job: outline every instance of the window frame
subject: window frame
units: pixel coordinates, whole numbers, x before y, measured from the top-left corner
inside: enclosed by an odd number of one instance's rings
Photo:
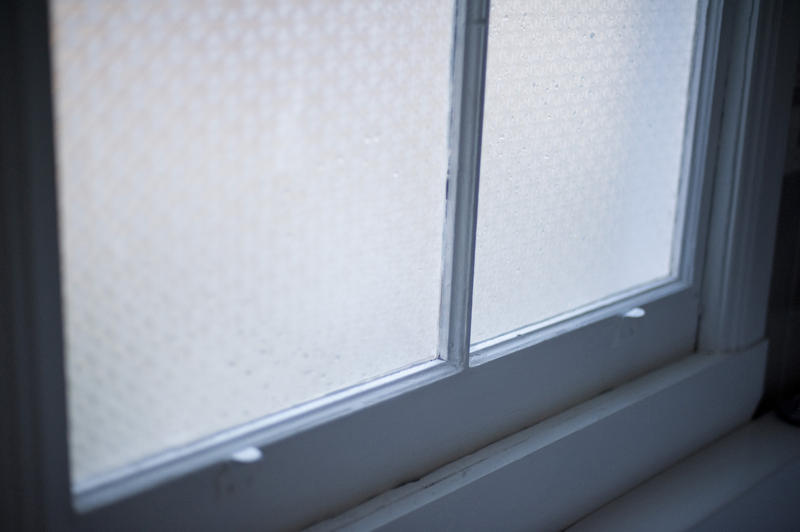
[[[446,234],[452,234],[452,284],[445,283],[448,304],[442,326],[449,359],[432,361],[254,422],[138,464],[78,494],[74,511],[68,471],[52,125],[46,0],[6,4],[9,51],[4,57],[17,77],[3,78],[2,93],[18,106],[4,105],[17,129],[2,129],[4,222],[9,228],[2,243],[12,265],[4,279],[11,288],[13,327],[9,348],[15,374],[8,392],[19,413],[17,421],[33,443],[27,447],[9,443],[9,448],[26,450],[18,477],[31,478],[41,506],[21,509],[19,514],[57,529],[119,525],[124,528],[145,524],[160,527],[193,524],[201,528],[248,526],[261,522],[279,528],[307,525],[340,512],[376,494],[406,482],[596,396],[610,388],[704,349],[723,350],[737,324],[736,348],[758,331],[758,307],[733,321],[724,301],[760,301],[759,282],[737,286],[737,281],[763,278],[766,265],[745,260],[746,268],[730,267],[753,245],[753,228],[741,244],[735,235],[717,238],[733,222],[769,226],[771,211],[742,204],[740,189],[760,191],[769,200],[775,192],[748,176],[764,157],[764,145],[753,155],[741,137],[759,111],[746,106],[759,91],[743,91],[738,97],[730,78],[740,79],[746,89],[757,82],[753,66],[763,36],[748,25],[764,10],[773,22],[778,8],[745,1],[735,6],[709,1],[706,34],[715,44],[703,48],[701,75],[692,77],[700,86],[700,110],[694,131],[692,173],[708,176],[697,186],[694,231],[690,229],[683,243],[707,251],[691,254],[695,261],[682,267],[682,278],[501,345],[495,353],[468,360],[470,290],[475,237],[462,229],[475,223],[488,1],[457,0],[454,72],[465,80],[453,100],[455,141],[451,164],[450,195],[460,199],[447,212]],[[260,446],[264,458],[248,465],[230,461],[230,456],[243,447]],[[719,271],[719,264],[727,265],[728,276],[703,274],[703,260]],[[625,311],[639,305],[648,310],[645,318],[621,318]],[[597,344],[614,346],[610,357],[597,356]],[[747,36],[745,49],[738,50],[736,36]],[[704,323],[697,329],[702,297]],[[566,370],[581,366],[581,376]],[[721,123],[723,106],[728,120]]]

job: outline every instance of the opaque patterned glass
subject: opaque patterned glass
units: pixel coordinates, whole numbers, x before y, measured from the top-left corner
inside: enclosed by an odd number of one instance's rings
[[[695,37],[697,1],[571,0],[492,0],[490,15],[472,322],[472,343],[480,342],[575,309],[620,292],[671,275],[678,222],[681,212],[679,195],[690,75]]]
[[[436,355],[448,136],[453,9],[450,1],[275,0],[254,1],[56,0],[51,3],[70,441],[73,480],[79,480]]]

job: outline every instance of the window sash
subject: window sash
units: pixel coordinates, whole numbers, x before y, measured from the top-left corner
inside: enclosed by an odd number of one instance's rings
[[[478,181],[488,27],[488,0],[457,0],[453,60],[453,93],[444,262],[439,360],[423,363],[382,378],[289,409],[137,463],[76,487],[76,507],[86,511],[223,461],[241,448],[253,445],[265,448],[265,459],[270,459],[270,448],[288,446],[285,461],[296,462],[288,442],[308,436],[316,442],[342,439],[336,427],[346,415],[354,425],[392,432],[394,442],[405,442],[391,452],[396,456],[415,446],[405,441],[412,437],[383,428],[393,419],[405,417],[403,412],[426,412],[419,432],[428,434],[419,441],[427,441],[410,460],[396,459],[397,468],[386,478],[400,478],[403,470],[423,472],[416,458],[428,448],[442,449],[446,452],[430,452],[427,463],[439,464],[593,395],[617,383],[656,368],[691,351],[697,326],[698,300],[693,278],[696,239],[680,238],[682,263],[678,275],[644,290],[639,289],[602,301],[592,309],[581,308],[571,320],[559,317],[546,327],[469,355],[469,321],[476,227]],[[636,320],[619,317],[628,309],[645,305],[648,314]],[[696,225],[700,205],[699,200],[687,214],[687,226]],[[696,195],[703,179],[683,179]],[[603,345],[588,360],[584,345]],[[497,419],[511,405],[521,414]],[[686,141],[691,149],[693,120],[689,120]],[[573,367],[582,367],[583,378],[569,374]],[[698,89],[699,76],[692,74],[692,88]],[[372,490],[389,487],[383,478]],[[686,149],[685,167],[695,150]],[[326,493],[327,500],[336,500],[337,493]],[[467,442],[452,449],[451,441]],[[364,410],[352,414],[354,403]],[[692,100],[690,113],[696,109],[698,101]],[[706,18],[700,17],[698,27],[702,28]],[[697,46],[696,55],[702,54],[703,46]],[[450,429],[440,427],[445,420]],[[343,442],[341,452],[349,445]]]
[[[454,65],[454,123],[446,230],[449,271],[443,297],[441,359],[425,363],[225,432],[179,451],[131,466],[96,483],[75,490],[76,520],[87,525],[121,523],[131,516],[155,524],[185,515],[207,526],[237,523],[256,512],[276,527],[304,525],[425,472],[558,412],[621,382],[661,366],[694,350],[699,303],[699,284],[703,236],[709,200],[709,180],[693,179],[692,207],[682,245],[689,247],[681,278],[506,344],[494,355],[468,361],[470,289],[471,284],[488,5],[488,0],[457,0]],[[31,170],[39,187],[31,193],[45,202],[34,202],[41,228],[33,230],[36,251],[33,285],[38,293],[37,308],[50,301],[48,316],[36,315],[51,341],[38,346],[34,358],[44,361],[40,385],[36,386],[52,424],[44,431],[57,463],[51,463],[46,475],[56,475],[54,498],[68,500],[64,399],[60,316],[51,314],[59,305],[57,240],[53,183],[52,125],[49,114],[46,1],[41,0],[22,10],[31,47],[25,51],[36,74],[26,74],[24,85],[41,87],[31,93],[31,121],[39,130],[28,141],[28,151],[41,162]],[[700,95],[689,168],[698,175],[708,175],[710,125],[719,106],[714,94],[722,5],[714,1],[697,24],[708,28],[706,46],[697,47],[701,75],[692,77]],[[262,447],[264,459],[247,465],[230,463],[229,456],[250,444]],[[634,320],[619,316],[634,306],[645,306],[647,316]]]

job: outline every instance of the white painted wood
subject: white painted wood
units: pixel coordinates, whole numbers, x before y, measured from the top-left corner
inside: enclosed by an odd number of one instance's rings
[[[607,502],[687,454],[748,419],[759,400],[766,353],[766,342],[734,355],[694,355],[620,387],[448,465],[416,481],[386,493],[337,518],[317,525],[311,530],[418,530],[427,529],[474,530],[503,529],[555,530],[563,528],[603,502]]]
[[[631,292],[627,298],[577,313],[518,341],[510,341],[471,359],[471,366],[461,375],[454,369],[465,364],[469,331],[465,324],[469,308],[464,282],[471,274],[474,212],[464,211],[455,226],[452,264],[462,263],[461,280],[452,285],[446,336],[452,360],[427,363],[375,381],[339,392],[131,465],[76,488],[76,507],[83,513],[125,498],[125,512],[142,515],[137,509],[150,500],[168,498],[176,490],[188,489],[167,484],[193,471],[197,489],[209,489],[231,453],[246,446],[260,447],[267,460],[253,466],[253,474],[278,475],[272,457],[297,474],[316,478],[313,494],[302,485],[283,493],[281,523],[291,527],[349,507],[374,494],[410,479],[594,396],[612,386],[650,371],[692,352],[697,326],[698,298],[688,284],[677,280],[648,290]],[[474,205],[477,182],[479,127],[478,106],[485,48],[486,2],[464,2],[457,4],[457,34],[455,68],[472,81],[463,85],[461,117],[472,123],[459,125],[459,157],[455,166],[463,170],[465,205]],[[647,313],[634,321],[619,316],[637,305]],[[328,462],[350,466],[347,478],[339,478]],[[304,454],[291,448],[296,441],[302,441]],[[132,496],[148,490],[156,490],[140,498]],[[328,459],[308,460],[307,454]],[[240,496],[243,503],[256,493]]]
[[[722,530],[729,532],[749,532],[754,530],[773,531],[794,531],[800,528],[800,472],[800,458],[783,467],[719,510],[713,515],[696,526],[692,528],[692,532],[714,532]]]
[[[720,352],[739,349],[758,340],[764,333],[777,210],[780,191],[781,170],[774,162],[783,159],[787,131],[775,121],[775,111],[788,106],[788,102],[775,101],[775,89],[777,49],[782,19],[793,12],[781,1],[769,2],[740,2],[732,13],[735,35],[727,77],[724,117],[719,147],[703,293],[703,314],[699,336],[699,349]],[[783,35],[792,28],[789,24]]]
[[[679,210],[676,219],[675,233],[682,236],[674,242],[672,271],[677,272],[679,278],[692,285],[695,290],[699,290],[701,269],[704,259],[702,235],[706,232],[711,193],[708,166],[715,154],[707,149],[716,132],[719,110],[714,106],[715,86],[718,82],[716,73],[718,66],[720,51],[726,44],[721,34],[722,29],[723,7],[721,3],[712,0],[698,2],[696,41],[689,87],[690,98],[688,104],[681,169],[682,177],[679,193]]]
[[[657,307],[670,296],[686,305],[684,312],[697,312],[697,299],[689,283],[676,278],[669,280],[656,282],[649,286],[640,286],[535,324],[472,345],[469,361],[470,366],[477,366],[517,352],[531,348],[545,341],[614,317],[623,316],[632,308]],[[685,323],[685,327],[696,328],[696,319],[693,324]],[[672,327],[671,323],[665,323],[665,327]]]
[[[147,458],[75,486],[76,494],[74,504],[78,511],[85,512],[151,488],[201,468],[223,462],[243,448],[263,447],[334,419],[339,419],[353,412],[402,395],[433,383],[452,375],[458,371],[455,365],[439,360],[432,360],[360,385],[353,386],[317,400],[306,403],[222,432],[194,443]]]
[[[622,532],[646,530],[654,532],[683,531],[696,526],[709,530],[730,530],[730,528],[713,528],[699,526],[720,511],[727,511],[751,490],[800,459],[800,429],[789,425],[770,414],[735,431],[656,476],[584,518],[568,529],[571,532],[606,531]]]
[[[716,145],[719,138],[722,119],[722,106],[726,85],[725,75],[729,59],[733,29],[729,20],[734,9],[719,0],[711,0],[706,6],[700,5],[699,9],[708,8],[704,19],[700,14],[697,19],[705,22],[705,43],[699,56],[695,58],[695,68],[690,87],[697,97],[691,103],[695,121],[688,127],[685,149],[689,155],[683,162],[689,167],[684,170],[691,178],[687,184],[686,211],[683,230],[684,237],[679,270],[683,279],[691,283],[693,291],[700,293],[703,280],[703,271],[706,260],[706,246],[713,193],[713,179],[716,163]]]
[[[162,523],[182,522],[186,526],[213,529],[232,522],[237,529],[255,525],[261,515],[269,515],[271,528],[282,529],[308,524],[345,510],[378,493],[408,481],[596,395],[624,380],[629,380],[688,354],[694,343],[695,312],[686,312],[688,293],[684,291],[643,306],[647,314],[635,320],[616,315],[460,373],[453,373],[452,365],[438,361],[444,372],[433,381],[411,380],[403,384],[402,394],[386,395],[393,388],[381,386],[328,405],[317,412],[309,405],[306,416],[271,425],[263,419],[261,429],[250,431],[243,426],[235,436],[220,434],[212,442],[201,442],[179,455],[160,457],[160,463],[138,464],[138,468],[109,484],[96,486],[78,499],[88,510],[80,519],[88,526],[113,525],[121,530],[146,527],[157,531]],[[228,459],[233,452],[250,445],[260,447],[264,458],[252,464],[232,466]],[[222,496],[218,493],[219,478],[230,475],[238,479],[233,494]],[[192,501],[192,512],[184,511],[187,499]]]
[[[442,285],[442,303],[440,313],[440,331],[439,356],[455,363],[460,367],[466,367],[468,360],[478,193],[478,176],[479,172],[488,25],[488,0],[467,1],[459,0],[456,4],[455,38],[453,56],[453,63],[450,156],[447,186],[448,187],[444,236],[445,240]]]
[[[667,295],[686,290],[694,296],[699,293],[700,279],[698,273],[705,258],[705,241],[712,188],[709,170],[713,168],[714,152],[707,149],[718,133],[721,98],[716,89],[723,81],[717,78],[720,49],[729,45],[721,36],[723,5],[719,2],[700,1],[698,5],[697,34],[689,86],[690,96],[688,104],[681,175],[680,197],[673,253],[673,275],[642,286],[637,286],[550,318],[471,345],[470,365],[476,366],[536,344],[542,341],[616,314],[622,309],[653,302]],[[682,312],[691,312],[689,306]]]
[[[151,471],[159,485],[82,515],[81,524],[87,527],[170,529],[282,529],[329,517],[394,486],[406,483],[405,491],[392,490],[336,522],[406,528],[431,528],[460,525],[474,528],[506,522],[509,527],[564,526],[740,423],[750,414],[760,394],[764,345],[733,355],[695,355],[673,367],[647,374],[694,351],[698,300],[691,286],[681,286],[650,301],[626,303],[643,307],[647,314],[635,320],[620,317],[622,306],[612,315],[586,316],[490,360],[406,392],[372,401],[368,391],[335,414],[297,432],[273,439],[261,433],[247,443],[261,447],[264,458],[250,465],[208,462],[200,469],[189,455],[181,473],[165,484],[157,468]],[[722,17],[708,17],[720,39],[720,49],[704,56],[706,106],[695,139],[706,139],[705,155],[713,153],[717,130],[736,136],[738,119],[717,124],[719,102],[741,90],[727,70],[716,68],[717,62],[753,63],[754,46],[729,49],[728,44],[765,37],[749,33],[750,2],[727,4]],[[728,253],[705,269],[704,278],[729,291],[736,278],[721,275],[720,264],[752,260],[739,245],[737,254]],[[722,228],[741,211],[717,209],[710,216]],[[581,405],[607,388],[643,374],[639,380]],[[476,453],[425,477],[431,484],[416,478],[470,453]],[[748,294],[761,299],[765,290],[743,291],[739,303],[746,307]],[[775,214],[768,200],[762,207],[765,220]],[[738,326],[757,316],[758,304],[752,314],[742,314]],[[697,168],[712,168],[714,158],[706,156]],[[747,84],[754,71],[745,69],[739,73]],[[458,330],[448,338],[468,337],[468,330]],[[700,219],[696,245],[704,246]],[[532,424],[531,432],[509,436]],[[738,117],[740,106],[725,111]],[[722,251],[712,247],[709,260]],[[735,19],[748,22],[730,27]]]
[[[694,287],[674,285],[654,300],[627,301],[611,315],[584,316],[498,357],[456,373],[450,363],[438,362],[409,377],[400,393],[387,381],[302,406],[303,415],[292,421],[260,420],[200,443],[181,454],[157,458],[156,463],[142,464],[108,484],[91,487],[77,496],[86,512],[72,516],[77,528],[128,530],[230,530],[294,528],[330,517],[403,483],[422,494],[410,509],[385,521],[386,526],[448,525],[447,516],[470,527],[503,520],[526,527],[532,513],[561,527],[743,421],[760,392],[764,345],[732,355],[696,355],[660,371],[656,369],[695,351],[698,301]],[[725,71],[715,68],[718,61],[753,53],[756,47],[729,50],[726,43],[742,41],[749,24],[733,29],[726,23],[751,3],[727,4],[721,20],[710,16],[720,27],[720,51],[705,57],[703,95],[710,91],[707,130],[706,154],[713,152]],[[753,277],[721,275],[719,265],[753,261],[751,253],[765,249],[750,234],[745,244],[710,251],[704,278],[718,287],[707,292],[707,299]],[[757,285],[739,291],[737,303],[746,308],[751,296],[756,304],[727,326],[711,330],[722,341],[738,327],[757,331],[762,293]],[[31,283],[44,302],[59,299],[51,280],[57,277],[57,241],[39,238],[51,260]],[[34,371],[58,380],[62,361],[58,346],[36,356]],[[63,396],[52,394],[59,386],[32,390],[50,414],[44,418],[63,421]],[[414,480],[467,455],[459,470],[427,487]],[[257,446],[264,456],[251,464],[231,463],[229,455],[245,446]],[[64,428],[54,422],[55,440],[63,443],[47,462],[65,464]],[[71,496],[59,480],[62,469],[42,465],[54,480],[62,503]],[[44,338],[60,327],[58,318],[28,332],[31,338]],[[710,216],[723,228],[740,210],[715,210]],[[631,306],[641,306],[647,314],[635,320],[619,316]],[[767,200],[760,214],[765,220],[776,213]],[[485,2],[458,4],[484,13]],[[605,390],[639,376],[636,381],[598,397]],[[735,129],[730,120],[719,125],[720,132]],[[456,331],[451,337],[469,337],[469,329]],[[734,94],[742,89],[731,82],[726,90]],[[743,107],[733,107],[725,113],[737,115]],[[36,146],[31,155],[51,148]],[[25,190],[25,174],[16,186]],[[745,144],[733,143],[729,149],[735,151]],[[756,75],[746,68],[739,76]],[[759,111],[751,111],[750,125]]]

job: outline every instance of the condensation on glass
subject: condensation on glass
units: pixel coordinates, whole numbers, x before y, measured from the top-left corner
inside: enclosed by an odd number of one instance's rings
[[[471,334],[473,344],[509,333],[622,292],[666,278],[675,272],[680,234],[682,162],[696,21],[697,1],[664,0],[649,2],[628,1],[558,0],[551,1],[497,0],[491,1]]]
[[[447,161],[453,9],[451,2],[366,2],[351,0],[308,0],[195,2],[53,0],[51,8],[70,445],[73,480],[80,481],[167,449],[436,355]]]

